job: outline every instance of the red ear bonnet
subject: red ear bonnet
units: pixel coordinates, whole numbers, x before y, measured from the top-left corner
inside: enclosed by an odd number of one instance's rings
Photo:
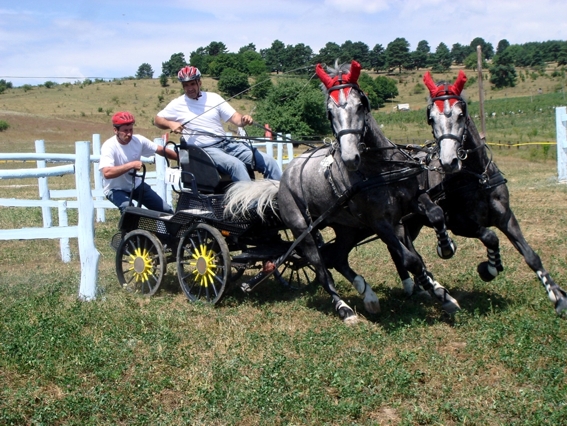
[[[445,95],[460,96],[466,82],[467,78],[464,72],[460,69],[458,76],[453,85],[442,84],[438,86],[433,80],[429,71],[426,72],[423,78],[424,83],[428,89],[432,98],[440,97]],[[440,103],[438,106],[440,110],[443,110],[443,101],[435,101]],[[457,101],[456,99],[448,99],[451,105]]]
[[[353,84],[357,85],[361,70],[361,65],[357,61],[352,60],[350,70],[347,74],[330,77],[324,70],[320,64],[317,64],[315,70],[316,74],[327,89],[329,89],[336,85],[345,84]],[[339,90],[335,90],[328,93],[338,105]],[[345,90],[345,96],[348,96],[351,87],[348,87],[340,90]]]

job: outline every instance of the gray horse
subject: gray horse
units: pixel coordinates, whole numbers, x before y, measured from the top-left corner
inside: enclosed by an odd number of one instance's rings
[[[243,215],[262,193],[265,203],[257,203],[258,213],[276,198],[280,217],[291,231],[315,270],[317,280],[331,296],[336,311],[345,322],[357,321],[356,313],[340,298],[328,268],[333,267],[347,278],[364,297],[365,308],[371,312],[379,311],[378,298],[364,279],[348,266],[348,253],[366,236],[375,234],[386,244],[394,262],[410,271],[416,278],[418,284],[438,300],[446,311],[453,312],[459,309],[458,303],[426,270],[421,257],[404,246],[396,235],[395,227],[405,215],[418,210],[426,214],[430,223],[435,223],[440,234],[445,235],[443,251],[452,251],[451,243],[446,234],[443,211],[429,200],[429,195],[420,193],[417,176],[423,173],[422,166],[408,157],[384,136],[370,112],[367,98],[357,85],[361,65],[353,61],[351,66],[341,66],[327,74],[318,64],[316,70],[328,94],[326,102],[328,113],[337,142],[330,147],[305,152],[290,163],[277,187],[272,181],[238,182],[227,192],[227,207],[225,211],[229,215]],[[334,242],[322,249],[316,231],[327,226],[333,229],[336,237]]]
[[[479,239],[486,247],[488,260],[479,264],[477,270],[483,281],[492,281],[503,269],[500,254],[498,236],[488,228],[494,226],[504,233],[542,283],[558,315],[567,309],[567,293],[555,283],[543,266],[540,258],[525,240],[518,222],[509,204],[509,193],[504,177],[494,162],[488,147],[480,135],[473,121],[467,112],[467,104],[460,94],[467,79],[462,70],[453,85],[445,81],[434,83],[429,72],[424,75],[424,82],[430,93],[430,103],[428,107],[427,118],[433,132],[435,142],[429,154],[430,160],[428,178],[422,185],[444,210],[447,220],[447,226],[455,235]],[[422,226],[428,225],[423,216],[413,216],[405,222],[406,238],[412,240],[416,238]],[[402,279],[407,278],[407,274],[401,274]]]

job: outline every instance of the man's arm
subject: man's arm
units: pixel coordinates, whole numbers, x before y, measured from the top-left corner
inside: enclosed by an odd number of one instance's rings
[[[168,129],[175,133],[181,133],[183,129],[183,125],[175,121],[171,121],[166,119],[165,118],[160,116],[156,116],[154,120],[154,125],[157,127],[161,129],[168,130]]]
[[[122,165],[104,167],[101,170],[105,179],[113,179],[118,177],[128,172],[133,169],[138,170],[142,169],[142,161],[137,160],[135,161],[129,162]]]
[[[229,122],[237,126],[238,127],[243,127],[247,125],[249,125],[253,123],[253,118],[249,115],[243,115],[238,112],[235,112],[229,120]]]
[[[158,149],[156,151],[157,154],[168,158],[168,159],[178,161],[178,157],[175,151],[160,145],[158,145]]]

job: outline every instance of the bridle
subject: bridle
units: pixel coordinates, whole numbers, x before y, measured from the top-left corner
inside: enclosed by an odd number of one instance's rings
[[[441,148],[440,146],[441,140],[447,139],[451,139],[457,142],[458,145],[457,150],[457,157],[462,161],[466,160],[469,153],[473,152],[479,149],[480,147],[473,148],[468,150],[463,148],[468,134],[468,125],[470,118],[467,111],[468,110],[466,101],[460,96],[452,94],[445,94],[447,95],[438,96],[431,98],[431,102],[427,108],[427,120],[428,124],[432,125],[431,110],[436,101],[444,101],[454,99],[457,101],[452,106],[458,104],[462,104],[463,106],[462,110],[465,117],[465,125],[461,138],[451,133],[445,133],[439,136],[436,136],[434,130],[432,129],[434,140],[433,159],[438,156]],[[451,113],[444,112],[444,113],[448,117]]]
[[[338,133],[333,124],[333,117],[330,111],[328,111],[328,118],[331,124],[331,129],[339,147],[340,146],[339,142],[341,137],[348,134],[355,134],[359,135],[359,141],[358,145],[359,151],[363,151],[366,149],[366,145],[362,141],[367,131],[368,127],[366,119],[365,118],[363,127],[358,129],[349,128],[341,129]],[[357,84],[350,83],[346,83],[333,86],[327,89],[328,98],[331,98],[331,92],[348,88],[356,89],[365,108],[366,112],[369,112],[370,108],[368,99]]]

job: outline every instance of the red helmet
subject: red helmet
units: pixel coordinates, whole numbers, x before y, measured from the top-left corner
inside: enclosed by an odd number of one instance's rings
[[[193,66],[187,66],[183,68],[178,72],[178,80],[181,82],[186,82],[194,80],[197,80],[201,78],[201,74],[199,70],[199,69]]]
[[[118,112],[113,115],[112,120],[113,125],[117,127],[122,125],[129,124],[134,124],[135,122],[134,116],[129,112],[123,111],[122,112]]]

